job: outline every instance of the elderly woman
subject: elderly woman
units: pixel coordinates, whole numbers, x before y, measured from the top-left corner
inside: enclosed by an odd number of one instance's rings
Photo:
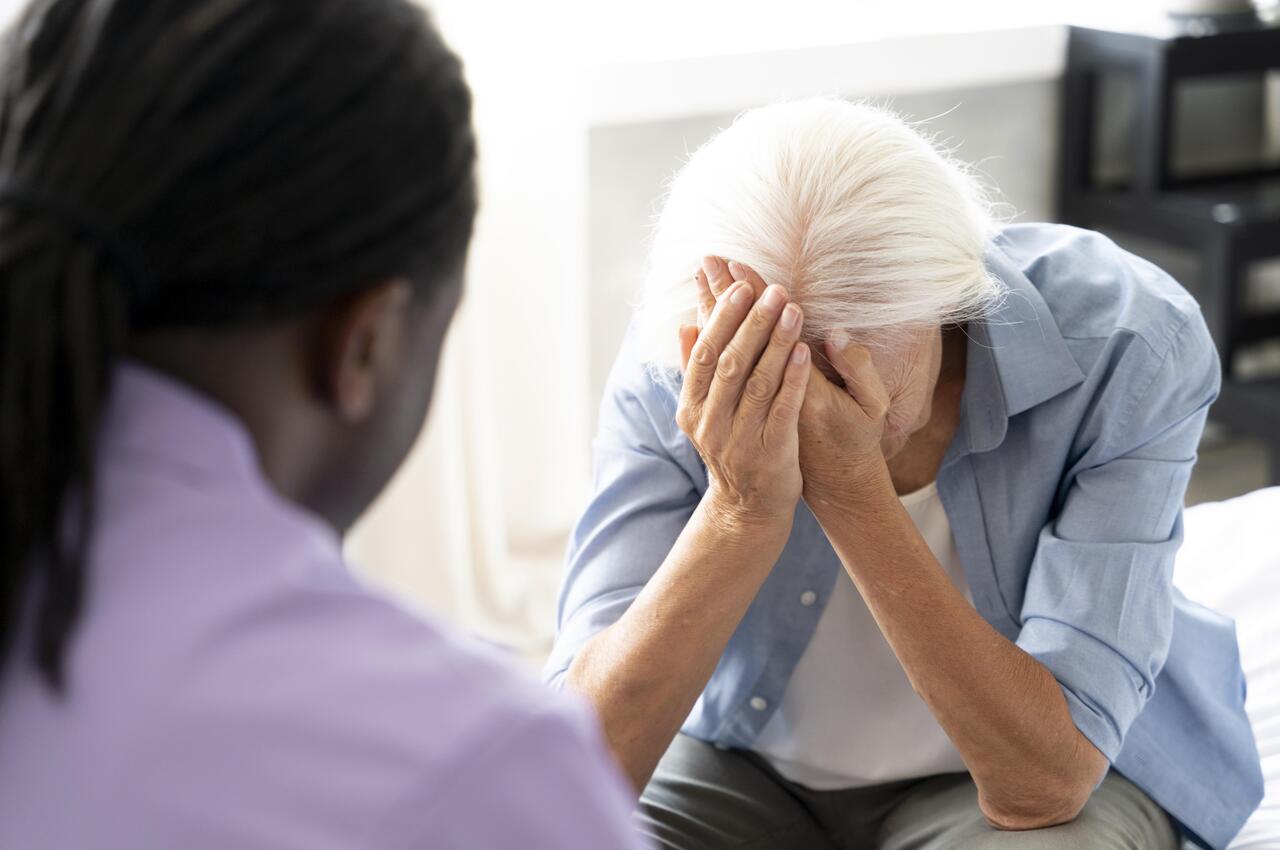
[[[607,387],[596,448],[595,492],[573,537],[549,678],[585,693],[598,708],[609,740],[641,794],[640,820],[662,848],[1176,848],[1181,835],[1207,847],[1225,847],[1262,796],[1258,757],[1243,709],[1244,686],[1231,622],[1184,599],[1170,584],[1185,489],[1220,372],[1196,302],[1166,274],[1093,233],[1050,224],[993,227],[985,199],[965,171],[894,116],[865,106],[820,99],[750,111],[695,154],[673,184],[656,235],[646,298]]]

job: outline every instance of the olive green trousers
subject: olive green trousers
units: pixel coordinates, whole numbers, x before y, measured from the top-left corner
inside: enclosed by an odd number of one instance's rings
[[[967,773],[954,773],[847,790],[815,791],[785,780],[755,753],[722,749],[684,735],[678,735],[643,793],[637,813],[640,828],[656,847],[666,850],[720,850],[726,848],[765,850],[1089,850],[1176,850],[1181,844],[1167,814],[1144,793],[1116,772],[1109,773],[1075,821],[1050,828],[1018,832],[991,829],[979,809],[976,787]]]

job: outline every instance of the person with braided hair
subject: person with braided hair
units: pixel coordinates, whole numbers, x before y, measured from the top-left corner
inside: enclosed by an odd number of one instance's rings
[[[250,850],[272,848],[628,848],[637,846],[629,820],[634,801],[580,702],[548,693],[504,658],[363,588],[343,566],[339,537],[374,499],[405,456],[426,417],[443,336],[458,301],[477,200],[469,93],[460,64],[420,9],[405,0],[33,0],[0,44],[0,737],[0,848],[19,850]]]

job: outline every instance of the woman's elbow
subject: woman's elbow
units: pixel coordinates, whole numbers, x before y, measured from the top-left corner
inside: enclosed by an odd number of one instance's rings
[[[980,810],[992,828],[1011,831],[1041,829],[1070,822],[1079,815],[1109,768],[1109,760],[1082,734],[1071,726],[1070,744],[1053,757],[1046,757],[1038,763],[1024,759],[986,775],[986,781],[978,781]]]
[[[984,817],[993,828],[1004,831],[1017,831],[1047,828],[1070,822],[1079,815],[1092,794],[1094,783],[1086,780],[1074,780],[1066,782],[1059,781],[1032,791],[1025,788],[994,795],[980,794],[979,804]]]

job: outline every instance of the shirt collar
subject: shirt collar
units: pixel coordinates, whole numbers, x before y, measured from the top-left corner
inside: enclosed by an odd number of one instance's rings
[[[133,360],[124,360],[117,367],[110,399],[104,410],[100,431],[100,449],[108,460],[158,464],[183,476],[204,483],[220,482],[256,487],[265,485],[254,444],[246,426],[228,409],[182,382]]]
[[[971,452],[987,452],[1002,444],[1011,417],[1035,407],[1083,381],[1085,376],[1067,346],[1060,330],[1042,295],[1022,271],[996,244],[988,248],[986,260],[987,270],[1005,284],[1007,295],[994,314],[969,325],[965,387],[962,400],[960,435],[951,448],[954,454],[959,446]]]
[[[278,494],[261,469],[259,456],[249,429],[233,411],[181,381],[134,361],[124,360],[117,366],[110,399],[105,408],[99,430],[99,461],[179,483],[207,495],[217,494],[242,506],[249,505],[259,517],[277,524],[313,544],[317,563],[341,563],[341,540],[321,518]],[[219,520],[210,521],[215,528]]]

